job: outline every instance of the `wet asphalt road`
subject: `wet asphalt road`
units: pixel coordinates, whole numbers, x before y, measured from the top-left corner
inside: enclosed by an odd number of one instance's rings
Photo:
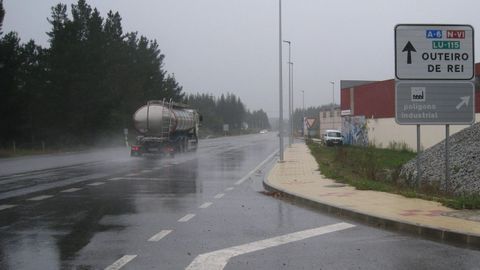
[[[201,141],[198,152],[179,155],[174,159],[138,159],[129,157],[126,149],[117,149],[71,154],[0,160],[0,269],[185,269],[190,265],[191,269],[452,269],[480,269],[480,252],[415,238],[358,224],[349,220],[344,220],[264,194],[261,183],[264,175],[275,161],[276,156],[257,170],[253,170],[277,149],[277,138],[273,133],[206,140]],[[338,224],[344,222],[354,227],[306,237],[306,230]],[[198,255],[237,246],[234,252],[230,249],[201,261]],[[306,238],[296,241],[289,236],[281,240],[273,238],[297,232]],[[215,268],[214,262],[226,260],[226,267]]]

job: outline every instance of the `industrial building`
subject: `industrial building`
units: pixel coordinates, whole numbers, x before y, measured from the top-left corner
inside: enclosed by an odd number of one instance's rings
[[[411,149],[416,149],[416,125],[400,125],[395,122],[395,79],[390,79],[383,81],[341,81],[341,102],[340,106],[341,112],[342,132],[345,137],[346,143],[352,144],[363,145],[371,144],[380,147],[388,147],[394,144],[399,145],[405,145]],[[445,139],[445,125],[421,125],[421,146],[425,149]],[[479,88],[480,62],[475,65],[476,74],[475,72],[475,118],[477,123],[480,115],[480,93]],[[450,133],[451,135],[463,129],[468,126],[462,125],[450,125]]]

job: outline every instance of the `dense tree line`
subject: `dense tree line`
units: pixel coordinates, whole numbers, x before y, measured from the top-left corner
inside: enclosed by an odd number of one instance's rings
[[[248,125],[249,128],[256,130],[267,129],[271,129],[271,127],[267,114],[261,108],[260,110],[249,112],[251,111],[247,111],[245,119],[245,121]]]
[[[223,133],[223,124],[228,124],[229,130],[233,132],[248,128],[243,124],[247,124],[250,129],[269,129],[270,125],[266,113],[262,110],[250,112],[245,109],[245,106],[240,99],[233,94],[222,95],[218,98],[208,94],[190,94],[184,100],[184,102],[193,108],[197,109],[203,115],[203,120],[201,132],[204,134],[213,133]]]
[[[2,26],[4,14],[3,1],[0,0],[0,114],[2,122],[0,126],[0,148],[9,145],[14,141],[21,145],[37,146],[44,142],[49,146],[91,145],[99,138],[110,138],[112,134],[119,136],[124,128],[132,129],[132,114],[149,100],[172,100],[178,102],[184,102],[199,110],[203,116],[204,128],[214,133],[222,133],[224,123],[232,130],[241,130],[245,123],[254,128],[269,128],[267,115],[262,111],[248,112],[239,98],[232,94],[222,95],[218,98],[204,94],[185,96],[180,85],[173,75],[168,75],[163,66],[164,55],[160,51],[158,43],[134,32],[124,33],[122,27],[122,19],[119,13],[111,11],[104,17],[84,0],[79,0],[69,8],[62,3],[51,8],[50,29],[48,33],[49,45],[46,49],[31,40],[23,44],[16,32],[2,34]]]
[[[0,106],[1,123],[0,128],[0,146],[14,140],[22,142],[32,142],[47,141],[49,145],[90,144],[94,142],[95,138],[121,132],[122,128],[131,126],[131,117],[134,111],[148,100],[165,98],[180,102],[183,98],[182,88],[173,76],[167,74],[163,67],[164,56],[160,51],[158,43],[136,33],[123,33],[120,14],[110,11],[104,19],[98,11],[87,4],[85,0],[81,0],[71,6],[69,14],[67,5],[59,4],[53,7],[49,21],[51,28],[48,33],[49,47],[44,49],[32,40],[22,44],[15,31],[2,35],[1,30],[4,15],[8,16],[8,10],[4,13],[2,1],[0,1]]]

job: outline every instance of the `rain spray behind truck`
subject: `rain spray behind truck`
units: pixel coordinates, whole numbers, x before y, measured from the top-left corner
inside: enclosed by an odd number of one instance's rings
[[[201,120],[201,116],[196,110],[190,109],[187,105],[176,103],[156,100],[152,100],[140,108],[134,113],[133,118],[134,127],[141,135],[137,137],[136,144],[131,146],[131,156],[156,155],[173,157],[175,153],[191,151],[196,151],[198,144],[198,132]]]

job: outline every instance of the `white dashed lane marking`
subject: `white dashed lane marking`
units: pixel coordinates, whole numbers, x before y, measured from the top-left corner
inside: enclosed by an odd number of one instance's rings
[[[151,242],[155,242],[159,241],[172,232],[172,230],[163,230],[153,236],[149,239],[147,240]]]
[[[220,199],[226,195],[224,193],[220,193],[214,196],[215,199]]]
[[[88,184],[86,185],[93,186],[97,186],[105,184],[105,182],[95,182],[93,183]]]
[[[116,270],[120,269],[135,258],[138,255],[125,255],[116,261],[111,265],[105,268],[104,270]]]
[[[38,196],[27,199],[29,201],[39,201],[47,199],[53,197],[53,195],[42,195]]]
[[[230,191],[234,190],[234,187],[229,187],[224,190],[226,191]]]
[[[112,181],[121,180],[140,180],[138,181],[144,180],[149,181],[147,180],[153,181],[157,181],[164,180],[161,178],[157,178],[135,177],[119,177],[110,179],[108,179]]]
[[[0,205],[0,211],[3,210],[15,207],[17,205],[13,205],[3,204],[5,205]]]
[[[70,193],[75,192],[83,189],[81,188],[69,188],[71,189],[67,189],[60,192],[65,193]]]
[[[209,207],[214,203],[210,202],[206,202],[204,203],[198,207],[204,209]]]
[[[178,220],[178,222],[187,222],[194,217],[195,217],[195,214],[187,214],[187,215]]]

